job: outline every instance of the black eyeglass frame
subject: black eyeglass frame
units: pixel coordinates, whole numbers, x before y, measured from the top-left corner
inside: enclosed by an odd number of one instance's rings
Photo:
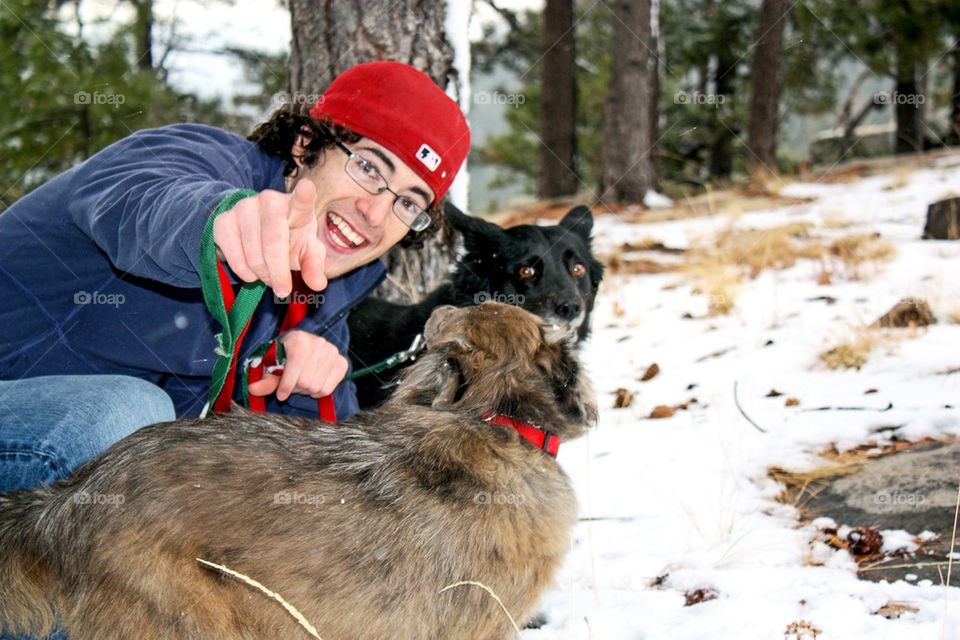
[[[372,195],[379,195],[387,191],[395,197],[391,210],[403,224],[415,232],[422,232],[430,226],[432,219],[429,213],[406,196],[402,196],[391,189],[386,179],[375,165],[368,159],[354,152],[338,140],[334,140],[336,146],[348,156],[347,161],[344,166],[345,173],[359,186]],[[370,189],[353,175],[349,170],[350,163],[354,158],[358,158],[370,164],[377,173],[382,186],[374,191]],[[412,221],[405,220],[402,208],[398,211],[398,205],[401,198],[409,199],[413,206],[417,208],[418,212]]]

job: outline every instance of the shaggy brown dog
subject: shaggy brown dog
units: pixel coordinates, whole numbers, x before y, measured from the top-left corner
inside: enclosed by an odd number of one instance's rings
[[[594,398],[573,354],[574,333],[543,326],[538,318],[513,306],[486,304],[465,309],[439,308],[427,324],[428,353],[408,370],[396,394],[381,408],[331,427],[312,421],[240,411],[206,420],[158,424],[138,431],[57,485],[0,495],[0,619],[14,630],[47,633],[58,618],[72,640],[200,638],[284,639],[308,636],[277,603],[250,587],[198,564],[195,557],[219,563],[257,580],[299,609],[325,640],[372,639],[499,639],[513,636],[513,627],[493,597],[477,586],[444,587],[464,580],[487,584],[522,625],[563,558],[576,516],[575,498],[565,475],[554,459],[509,428],[484,421],[490,411],[544,427],[564,440],[579,436],[596,417]]]

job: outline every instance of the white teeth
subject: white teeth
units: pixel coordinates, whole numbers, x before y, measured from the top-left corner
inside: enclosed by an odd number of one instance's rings
[[[346,237],[352,242],[354,246],[359,246],[364,242],[364,238],[358,234],[340,217],[334,213],[329,214],[330,219],[344,235]],[[349,248],[341,242],[337,243]]]

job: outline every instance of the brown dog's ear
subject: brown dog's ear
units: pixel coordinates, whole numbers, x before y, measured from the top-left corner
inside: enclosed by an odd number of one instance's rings
[[[433,347],[445,341],[450,341],[450,338],[456,337],[451,330],[450,323],[453,316],[457,314],[458,309],[450,305],[443,305],[435,308],[431,314],[425,326],[424,335],[425,341],[428,347]],[[454,341],[462,342],[462,338]]]
[[[434,410],[450,410],[461,399],[466,389],[465,385],[466,381],[459,363],[456,359],[448,356],[443,363],[439,372],[439,382],[433,399],[430,405]]]

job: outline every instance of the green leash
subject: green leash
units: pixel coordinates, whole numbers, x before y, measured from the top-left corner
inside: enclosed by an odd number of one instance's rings
[[[215,351],[219,357],[213,367],[211,388],[207,404],[201,415],[205,415],[214,404],[221,392],[233,366],[237,346],[267,287],[263,282],[242,283],[229,312],[226,307],[221,287],[220,272],[221,267],[217,259],[213,230],[215,219],[232,208],[243,199],[257,195],[255,191],[241,188],[222,199],[206,222],[201,235],[200,250],[200,279],[205,305],[221,328],[221,332],[216,334],[217,344]]]

